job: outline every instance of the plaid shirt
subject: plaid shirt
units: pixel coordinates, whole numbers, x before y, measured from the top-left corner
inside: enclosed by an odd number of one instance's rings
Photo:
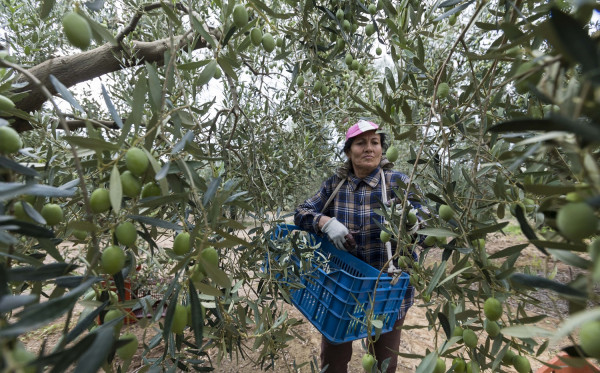
[[[338,175],[334,175],[326,180],[316,194],[297,207],[295,214],[295,224],[305,230],[322,235],[323,234],[318,227],[318,222],[322,215],[338,218],[336,219],[349,229],[357,244],[356,248],[349,252],[380,271],[388,260],[384,245],[379,238],[381,230],[374,221],[383,224],[384,220],[383,216],[376,214],[375,209],[381,208],[382,194],[380,173],[381,167],[377,167],[373,172],[363,179],[360,179],[350,172],[335,198],[323,213],[320,213],[326,202],[342,179]],[[403,200],[402,189],[397,181],[407,184],[409,177],[403,173],[391,170],[384,170],[388,202],[394,198]],[[407,290],[399,317],[403,317],[413,302],[413,289],[410,285]],[[413,207],[418,209],[422,206],[416,201],[410,200],[411,194],[409,192],[409,201]],[[400,195],[395,194],[395,190],[399,191]],[[412,256],[416,258],[416,252]]]

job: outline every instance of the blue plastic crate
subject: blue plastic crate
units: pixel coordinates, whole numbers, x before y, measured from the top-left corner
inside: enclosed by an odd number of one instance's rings
[[[392,278],[385,273],[379,276],[380,271],[347,252],[338,250],[327,240],[310,233],[308,233],[315,244],[320,243],[319,252],[328,258],[329,271],[314,265],[311,271],[307,271],[298,278],[289,275],[285,282],[301,282],[304,288],[290,289],[291,301],[313,325],[332,343],[342,343],[367,337],[367,330],[365,318],[372,308],[373,318],[383,321],[382,333],[390,331],[396,321],[409,281],[409,275],[403,272],[395,285],[391,284]],[[274,233],[277,238],[284,238],[289,232],[301,229],[294,225],[279,225]],[[293,258],[296,264],[300,263],[298,258]]]

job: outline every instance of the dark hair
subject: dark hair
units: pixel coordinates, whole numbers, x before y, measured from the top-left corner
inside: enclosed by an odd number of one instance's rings
[[[345,155],[350,149],[352,144],[356,138],[357,137],[353,137],[345,141],[343,151]],[[385,141],[386,137],[384,132],[378,132],[380,136],[381,145],[384,152],[387,150],[387,146]]]

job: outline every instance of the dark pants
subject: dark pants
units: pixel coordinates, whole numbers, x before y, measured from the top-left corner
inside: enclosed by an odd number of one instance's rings
[[[387,372],[392,373],[396,371],[399,347],[401,336],[401,328],[405,318],[396,321],[393,328],[390,332],[381,335],[379,339],[373,344],[371,353],[375,355],[379,368],[384,360],[389,358],[389,362]],[[322,337],[321,346],[321,369],[327,365],[326,373],[346,373],[348,364],[352,356],[352,342],[348,342],[340,344],[331,344],[326,338]]]

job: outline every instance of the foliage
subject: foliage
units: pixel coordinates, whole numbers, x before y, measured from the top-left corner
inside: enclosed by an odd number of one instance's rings
[[[362,117],[377,121],[403,151],[397,166],[411,177],[407,190],[420,185],[422,201],[432,212],[420,234],[438,236],[443,259],[430,268],[422,266],[430,248],[412,266],[420,296],[427,304],[429,326],[439,332],[436,350],[421,358],[417,372],[431,372],[439,357],[471,361],[486,370],[513,363],[502,358],[511,354],[539,355],[552,341],[565,340],[585,322],[599,319],[594,283],[600,278],[600,263],[583,254],[593,236],[571,241],[556,226],[556,213],[575,197],[590,206],[598,217],[600,174],[598,166],[600,49],[592,16],[596,2],[580,1],[575,5],[540,1],[378,1],[375,15],[368,12],[368,1],[248,0],[249,23],[238,29],[231,17],[236,1],[147,2],[128,0],[112,7],[101,0],[87,3],[3,0],[0,17],[7,30],[1,51],[0,94],[12,100],[16,107],[2,109],[0,123],[18,128],[25,145],[17,154],[0,155],[0,295],[2,363],[7,370],[19,367],[20,337],[67,315],[62,338],[57,345],[36,351],[35,365],[59,371],[73,365],[85,372],[128,363],[114,360],[114,352],[124,344],[113,331],[119,319],[94,327],[95,321],[109,310],[142,307],[154,314],[146,326],[152,336],[144,345],[143,360],[148,369],[207,369],[224,358],[258,352],[257,365],[265,369],[276,363],[299,322],[281,311],[289,290],[276,280],[277,274],[296,269],[278,265],[260,266],[269,254],[289,255],[302,245],[271,241],[272,228],[293,206],[315,190],[339,160],[342,135],[350,122]],[[581,270],[581,276],[566,284],[532,273],[519,273],[516,264],[525,245],[508,247],[490,256],[478,239],[503,230],[509,210],[518,221],[524,236],[544,254]],[[534,289],[548,289],[569,304],[570,313],[554,331],[532,325],[545,317],[530,317],[525,307],[538,304]],[[511,305],[500,319],[501,333],[470,349],[452,331],[463,326],[483,336],[486,321],[482,314],[483,302],[491,296]],[[126,249],[126,266],[112,277],[102,273],[100,258],[105,247],[119,244],[113,230],[125,220],[135,224],[139,239]],[[150,165],[138,180],[149,188],[138,197],[124,196],[121,175],[128,170],[124,154],[134,146],[142,149]],[[63,16],[74,10],[86,18],[95,38],[86,52],[69,46],[60,26]],[[154,311],[151,296],[119,302],[107,295],[111,281],[123,301],[127,284],[144,278],[168,278]],[[383,209],[399,253],[413,245],[403,223],[406,214]],[[256,26],[275,36],[277,47],[272,53],[250,43],[250,30]],[[191,317],[185,334],[170,333],[178,303],[191,307]],[[92,213],[90,192],[103,186],[109,190],[110,212]],[[46,203],[60,204],[66,219],[50,228],[39,212]],[[190,232],[192,247],[188,254],[175,255],[171,240],[180,232]],[[207,266],[200,253],[211,246],[219,252],[219,267]],[[448,222],[435,215],[440,205],[449,205],[455,213]],[[73,307],[79,302],[88,308],[72,328]],[[217,362],[209,362],[208,351],[217,350]],[[14,217],[18,201],[26,214]],[[164,355],[151,354],[163,342]],[[366,25],[373,25],[376,32],[367,37]],[[568,351],[584,356],[576,344]],[[379,58],[376,47],[386,50]]]

